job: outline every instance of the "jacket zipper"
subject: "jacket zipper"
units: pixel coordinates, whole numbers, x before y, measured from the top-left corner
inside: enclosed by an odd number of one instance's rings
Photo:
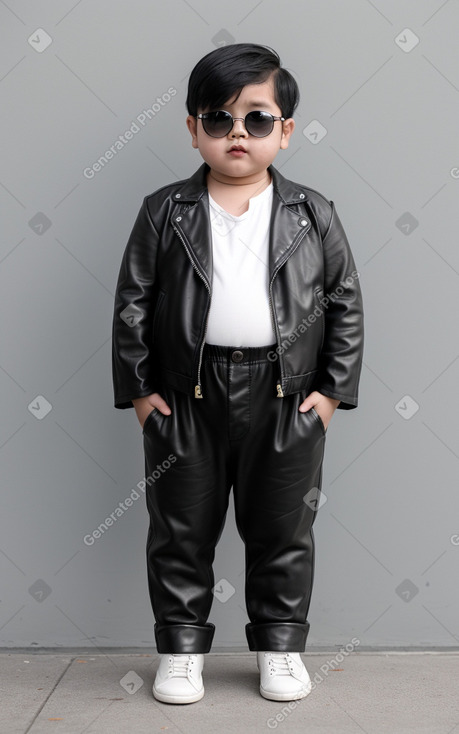
[[[274,274],[269,285],[269,303],[270,311],[274,332],[276,336],[277,345],[279,345],[279,335],[276,323],[275,322],[273,305],[271,295],[271,288],[274,278]],[[277,397],[280,398],[284,397],[282,389],[281,382],[278,381],[276,388],[277,390]],[[281,380],[282,378],[282,367],[281,369]],[[280,354],[279,359],[280,361]]]
[[[199,360],[198,367],[198,371],[197,384],[195,387],[195,398],[203,398],[201,385],[200,380],[200,374],[202,359],[203,350],[205,342],[205,339],[207,331],[208,321],[210,309],[211,294],[209,289],[209,295],[210,297],[209,304],[206,316],[205,326],[203,339],[201,344]]]
[[[269,303],[275,334],[276,332],[278,346],[280,346],[280,336],[277,323],[274,317],[274,309],[272,295],[272,287],[275,277],[280,269],[295,251],[303,238],[309,230],[309,227],[308,230],[300,232],[296,243],[294,247],[287,255],[283,261],[279,263],[272,276],[269,286]],[[279,353],[279,360],[281,377],[277,384],[277,398],[283,398],[284,394],[282,388],[282,381],[283,377],[281,356]]]
[[[200,349],[197,378],[197,384],[194,389],[194,398],[203,398],[200,380],[200,374],[202,359],[202,357],[207,329],[211,298],[211,290],[206,280],[194,262],[184,238],[176,226],[173,223],[173,229],[177,234],[183,245],[194,269],[202,280],[209,294],[209,302],[206,316],[204,334]]]

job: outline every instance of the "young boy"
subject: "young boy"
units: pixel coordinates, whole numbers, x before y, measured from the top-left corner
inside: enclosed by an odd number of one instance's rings
[[[261,696],[282,702],[307,696],[312,684],[301,657],[309,629],[307,618],[313,581],[314,539],[312,530],[320,492],[326,431],[335,410],[356,408],[363,350],[362,296],[352,254],[333,202],[306,186],[289,181],[271,165],[279,149],[287,149],[295,124],[292,116],[299,100],[297,84],[273,50],[256,44],[234,44],[211,51],[194,67],[189,80],[186,124],[205,163],[189,178],[166,186],[145,197],[126,246],[117,283],[113,327],[113,378],[116,409],[134,408],[142,428],[150,528],[147,543],[147,568],[157,650],[161,657],[153,688],[154,698],[167,703],[190,703],[202,699],[204,654],[211,650],[215,626],[207,621],[213,600],[215,548],[224,527],[230,491],[233,487],[237,527],[246,550],[246,633],[249,649],[257,652]]]

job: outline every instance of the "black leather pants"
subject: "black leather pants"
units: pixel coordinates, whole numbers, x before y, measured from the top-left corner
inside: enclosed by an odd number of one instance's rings
[[[201,370],[202,400],[164,386],[161,393],[173,412],[167,417],[155,408],[147,417],[143,430],[147,485],[146,494],[150,523],[147,544],[147,566],[150,597],[156,622],[154,629],[158,653],[204,653],[210,651],[216,626],[207,622],[213,600],[214,575],[212,568],[216,545],[223,531],[231,486],[234,494],[236,524],[246,550],[246,609],[250,620],[245,629],[249,650],[304,651],[309,627],[307,619],[313,582],[314,542],[312,527],[316,515],[322,477],[322,465],[326,434],[322,420],[314,409],[302,414],[297,409],[306,396],[305,392],[278,398],[276,393],[277,375],[276,363],[266,356],[275,346],[245,348],[205,344]]]

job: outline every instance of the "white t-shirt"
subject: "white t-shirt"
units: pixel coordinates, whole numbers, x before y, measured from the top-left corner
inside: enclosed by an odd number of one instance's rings
[[[209,195],[209,211],[212,231],[213,269],[212,296],[207,326],[206,343],[233,346],[262,346],[274,344],[276,339],[269,307],[269,231],[273,192],[272,181],[262,193],[249,199],[249,209],[240,216],[229,214]]]

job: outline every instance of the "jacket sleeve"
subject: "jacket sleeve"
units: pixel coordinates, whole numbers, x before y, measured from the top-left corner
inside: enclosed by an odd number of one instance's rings
[[[363,307],[359,276],[347,238],[332,201],[331,202],[331,216],[327,231],[323,239],[324,275],[324,293],[321,299],[321,306],[324,316],[324,336],[319,365],[319,373],[314,388],[326,396],[341,400],[337,408],[350,409],[358,406],[358,389],[363,359],[364,327]]]
[[[128,240],[121,263],[115,294],[112,334],[112,372],[115,408],[124,409],[133,407],[132,399],[146,396],[158,391],[158,383],[155,373],[152,351],[152,328],[157,247],[159,237],[149,214],[147,203],[145,196]]]

